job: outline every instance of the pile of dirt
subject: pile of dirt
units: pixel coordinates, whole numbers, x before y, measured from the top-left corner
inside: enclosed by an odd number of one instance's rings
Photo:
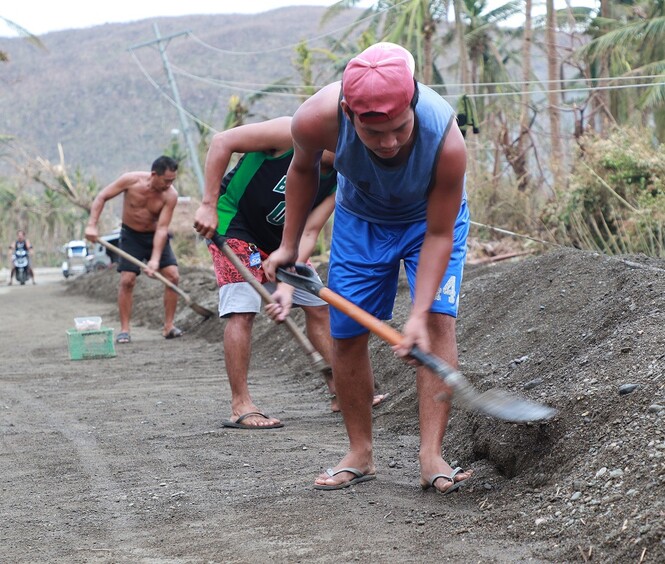
[[[464,494],[478,497],[481,512],[464,521],[464,528],[484,527],[517,542],[538,541],[548,546],[543,558],[558,561],[665,561],[665,261],[639,256],[612,257],[569,249],[558,249],[543,255],[493,264],[467,267],[461,299],[458,333],[461,372],[480,390],[497,387],[556,408],[559,415],[547,423],[515,424],[502,422],[473,412],[454,409],[444,446],[454,451],[454,463],[474,468],[475,478]],[[376,414],[376,427],[397,437],[417,434],[417,406],[413,369],[395,359],[387,345],[372,337],[371,354],[378,387],[390,393],[390,402]],[[278,361],[298,374],[310,374],[307,360],[285,328],[277,328],[264,316],[256,318],[253,363],[266,367]],[[136,290],[133,323],[160,327],[162,312],[162,285],[141,276]],[[218,292],[211,268],[181,268],[181,286],[198,304],[215,311]],[[221,343],[224,323],[216,319],[205,321],[181,301],[175,322],[193,337]],[[68,291],[114,302],[119,275],[109,271],[82,276],[71,284]],[[409,307],[408,289],[402,281],[392,323],[398,329],[404,323]]]

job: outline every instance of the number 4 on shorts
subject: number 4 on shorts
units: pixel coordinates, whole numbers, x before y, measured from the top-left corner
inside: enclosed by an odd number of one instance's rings
[[[451,276],[445,283],[443,287],[438,290],[435,297],[435,301],[441,301],[442,297],[442,294],[447,296],[449,304],[455,304],[457,299],[456,286],[456,276]]]

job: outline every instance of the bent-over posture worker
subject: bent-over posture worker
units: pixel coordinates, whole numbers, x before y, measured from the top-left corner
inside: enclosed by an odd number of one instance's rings
[[[334,152],[338,184],[328,280],[330,289],[381,319],[390,319],[397,288],[400,265],[403,260],[413,299],[410,314],[403,329],[404,341],[393,349],[398,356],[407,357],[413,345],[439,356],[455,367],[457,360],[455,324],[469,222],[465,193],[466,148],[452,109],[435,91],[415,81],[413,56],[401,46],[382,42],[366,49],[347,64],[341,82],[330,83],[303,103],[293,116],[292,129],[295,151],[287,176],[286,217],[281,246],[263,264],[269,279],[275,279],[276,268],[297,262],[300,236],[317,189],[318,168],[324,150]],[[331,330],[334,341],[332,365],[339,402],[349,440],[349,450],[340,462],[318,476],[313,486],[318,489],[339,489],[375,478],[371,412],[373,377],[368,352],[368,330],[334,308],[331,312]],[[421,365],[416,372],[420,430],[420,485],[447,494],[471,476],[471,472],[452,468],[442,457],[442,445],[451,403],[437,401],[437,396],[452,391],[432,372]],[[274,319],[283,319],[290,306],[277,291],[274,296],[278,303],[266,308]]]

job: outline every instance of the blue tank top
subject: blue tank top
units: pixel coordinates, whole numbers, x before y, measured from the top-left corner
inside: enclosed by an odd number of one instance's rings
[[[387,166],[367,148],[358,137],[352,124],[340,110],[338,139],[334,167],[338,173],[338,184],[336,203],[350,213],[362,219],[373,223],[388,224],[410,223],[425,220],[426,214],[427,198],[433,182],[436,164],[448,132],[455,118],[455,111],[442,97],[427,86],[418,83],[419,95],[415,110],[415,139],[408,159],[398,166]]]

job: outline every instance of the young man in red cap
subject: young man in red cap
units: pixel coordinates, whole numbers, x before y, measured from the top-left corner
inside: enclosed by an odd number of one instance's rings
[[[303,103],[293,117],[292,128],[295,150],[286,181],[286,219],[281,246],[263,263],[267,274],[273,280],[277,268],[296,261],[298,242],[317,187],[319,161],[324,150],[334,151],[338,182],[328,281],[331,289],[382,320],[391,318],[401,264],[403,260],[413,301],[402,344],[393,348],[398,356],[406,358],[414,345],[457,366],[455,324],[469,222],[465,192],[466,148],[452,108],[433,90],[414,81],[414,57],[400,45],[381,43],[370,47],[348,62],[341,82],[330,84]],[[334,340],[332,365],[350,447],[341,461],[315,479],[315,489],[339,489],[376,478],[372,439],[372,404],[373,378],[369,357],[367,330],[332,307],[331,330]],[[435,398],[452,391],[432,372],[420,365],[416,378],[419,402],[421,487],[445,493],[455,491],[472,473],[453,468],[442,458],[442,443],[448,420],[450,401],[440,402]],[[289,303],[276,292],[277,304],[266,309],[278,321],[288,313]]]

